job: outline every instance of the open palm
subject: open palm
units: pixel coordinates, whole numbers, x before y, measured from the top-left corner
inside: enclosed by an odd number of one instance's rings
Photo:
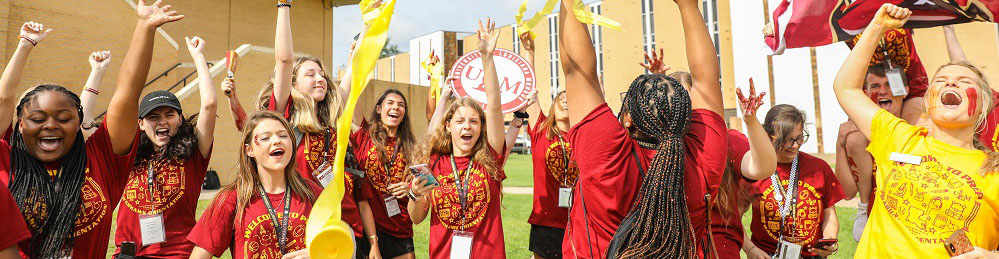
[[[177,21],[183,19],[184,15],[179,15],[177,11],[171,11],[172,5],[167,5],[160,7],[162,0],[158,0],[151,5],[146,5],[146,0],[139,0],[136,7],[137,15],[141,21],[145,21],[146,24],[153,27],[158,27],[164,24]]]
[[[499,31],[495,27],[495,22],[491,21],[488,17],[486,21],[486,26],[484,27],[481,19],[479,22],[479,27],[477,31],[478,36],[479,40],[478,45],[478,49],[483,56],[489,55],[490,57],[495,50],[497,42],[499,35]]]

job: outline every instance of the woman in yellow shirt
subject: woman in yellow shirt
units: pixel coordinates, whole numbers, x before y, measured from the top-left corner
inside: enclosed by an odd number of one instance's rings
[[[923,103],[928,121],[918,126],[911,125],[882,109],[863,94],[862,87],[868,63],[878,43],[879,37],[889,30],[901,27],[909,18],[911,11],[886,3],[878,12],[841,68],[834,82],[834,88],[841,107],[871,141],[868,150],[873,156],[878,169],[875,180],[878,188],[868,226],[857,247],[856,258],[946,258],[950,256],[943,243],[956,231],[964,230],[976,249],[959,258],[999,258],[999,253],[986,251],[996,248],[999,243],[999,175],[997,168],[999,156],[976,141],[976,130],[983,122],[994,102],[992,92],[979,69],[965,62],[953,62],[940,67],[934,75]]]

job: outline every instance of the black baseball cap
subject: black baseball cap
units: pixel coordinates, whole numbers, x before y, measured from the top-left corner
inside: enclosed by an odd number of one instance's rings
[[[143,118],[156,108],[163,107],[170,107],[176,109],[178,113],[183,114],[179,100],[174,94],[168,91],[161,90],[152,92],[143,97],[139,106],[139,118]]]

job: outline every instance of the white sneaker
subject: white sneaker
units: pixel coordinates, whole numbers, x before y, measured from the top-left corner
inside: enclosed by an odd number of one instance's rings
[[[853,217],[854,222],[853,226],[852,233],[854,240],[859,242],[862,236],[868,220],[867,203],[859,203],[858,206],[857,213]]]

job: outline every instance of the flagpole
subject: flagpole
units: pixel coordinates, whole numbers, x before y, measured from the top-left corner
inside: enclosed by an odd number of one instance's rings
[[[768,75],[770,104],[771,106],[775,105],[776,101],[775,96],[776,96],[775,89],[773,66],[773,59],[771,55],[766,56],[768,68]],[[764,22],[764,26],[770,22],[770,17],[768,3],[769,0],[762,0],[763,4]]]
[[[821,106],[819,93],[820,93],[819,87],[819,83],[817,62],[816,47],[810,47],[811,64],[813,87],[813,94],[815,114],[815,120],[817,143],[818,148],[817,152],[821,154],[824,153],[824,148]]]

